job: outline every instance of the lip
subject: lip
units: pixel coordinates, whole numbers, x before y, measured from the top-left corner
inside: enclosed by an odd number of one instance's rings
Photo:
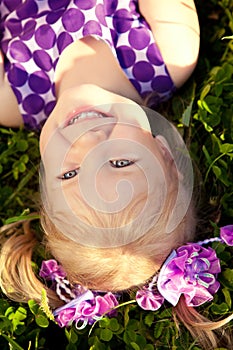
[[[65,127],[69,126],[70,121],[76,116],[81,113],[84,112],[88,111],[95,108],[92,107],[94,106],[89,105],[81,108],[73,109],[72,112],[69,113],[65,119],[65,122],[63,127]]]
[[[108,115],[107,113],[95,108],[92,106],[87,106],[85,107],[76,109],[71,112],[66,119],[65,122],[64,128],[75,124],[79,124],[84,122],[92,120],[101,119],[99,116],[93,116],[95,115],[88,117],[88,116],[84,118],[80,118],[80,120],[78,120],[73,124],[69,124],[71,121],[73,119],[79,115],[85,112],[92,112],[98,114],[100,114],[104,116],[103,119],[106,118],[113,117],[112,115]]]

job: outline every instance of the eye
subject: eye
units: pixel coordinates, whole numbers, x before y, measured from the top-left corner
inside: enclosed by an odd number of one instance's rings
[[[121,168],[129,166],[135,163],[133,162],[135,161],[124,159],[120,159],[118,160],[111,160],[110,163],[113,167],[117,168]]]
[[[64,180],[68,180],[73,178],[78,175],[79,169],[74,169],[76,170],[71,170],[63,174],[60,178],[60,179]]]

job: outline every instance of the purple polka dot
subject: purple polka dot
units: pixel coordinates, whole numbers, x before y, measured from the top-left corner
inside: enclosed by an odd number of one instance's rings
[[[28,73],[25,70],[20,64],[14,64],[8,72],[8,79],[11,84],[17,87],[23,86],[26,82],[28,77]]]
[[[20,36],[21,40],[30,40],[34,33],[36,25],[36,21],[34,20],[29,20],[25,25],[23,29],[23,33]]]
[[[102,34],[102,30],[100,25],[97,21],[91,20],[89,21],[84,25],[83,30],[83,36],[85,36],[93,34],[101,36]]]
[[[64,10],[61,10],[59,11],[47,13],[49,14],[46,17],[46,22],[49,24],[53,24],[61,18],[64,12]]]
[[[31,18],[32,18],[37,15],[38,9],[38,7],[35,1],[31,0],[26,0],[25,3],[22,4],[17,11],[17,14],[20,19],[25,19],[29,17],[29,14]]]
[[[153,78],[154,74],[154,70],[151,64],[145,61],[140,61],[136,63],[133,68],[133,74],[136,79],[142,82],[147,82],[151,80]]]
[[[146,28],[140,27],[142,28],[132,28],[129,33],[129,42],[132,47],[138,50],[141,50],[148,46],[148,45],[150,41],[150,36],[148,31]]]
[[[39,94],[46,93],[50,88],[51,84],[50,80],[48,76],[45,72],[41,71],[37,71],[35,72],[29,76],[29,85],[32,91],[37,93]]]
[[[159,92],[159,93],[163,93],[169,90],[172,90],[173,86],[173,84],[170,78],[166,76],[156,76],[152,81],[151,85],[153,90]]]
[[[6,7],[7,7],[10,12],[12,12],[21,4],[22,0],[4,0],[4,3]]]
[[[50,101],[49,104],[48,102],[44,108],[44,112],[46,116],[49,116],[52,112],[56,104],[56,103],[55,99],[54,101]]]
[[[136,58],[136,54],[135,53],[130,47],[126,46],[121,46],[116,49],[118,59],[120,63],[122,68],[128,68],[132,66],[135,62]]]
[[[141,87],[138,81],[133,79],[129,79],[129,80],[135,88],[140,94],[141,91]]]
[[[72,36],[69,34],[65,32],[64,32],[60,34],[57,40],[57,45],[59,53],[60,55],[61,53],[67,46],[73,42]]]
[[[44,101],[41,97],[36,94],[30,94],[24,99],[23,103],[23,107],[25,111],[29,114],[36,114],[42,111],[44,107]]]
[[[130,7],[131,12],[137,15],[138,15],[139,11],[136,6],[137,5],[139,5],[134,1],[136,0],[130,0],[129,5],[129,9]]]
[[[55,43],[56,39],[56,35],[54,31],[50,26],[45,24],[45,25],[40,26],[36,31],[35,34],[35,39],[38,45],[43,49],[49,49],[53,47]]]
[[[50,8],[50,9],[54,11],[62,8],[66,8],[69,5],[70,1],[71,0],[48,0],[48,4]]]
[[[24,123],[24,127],[27,129],[34,130],[38,130],[38,125],[36,120],[32,115],[22,114],[23,119]]]
[[[31,57],[31,53],[27,46],[21,41],[17,40],[18,41],[14,41],[10,46],[10,53],[13,59],[14,59],[20,62],[27,62]]]
[[[117,7],[118,3],[118,0],[114,0],[110,1],[108,0],[104,0],[104,4],[105,12],[107,16],[111,16],[115,11]]]
[[[74,2],[78,8],[79,7],[81,9],[86,10],[90,9],[94,7],[96,3],[96,0],[75,0]]]
[[[10,32],[12,36],[13,37],[19,34],[22,30],[22,26],[21,22],[17,19],[11,19],[5,22],[5,26]]]
[[[132,16],[130,12],[125,9],[121,9],[121,10],[116,11],[113,18],[113,25],[115,29],[118,33],[124,33],[130,30],[130,29],[132,25]]]
[[[1,49],[3,53],[6,53],[8,50],[8,45],[10,40],[2,40],[1,43]],[[8,62],[5,62],[5,66],[7,63]]]
[[[106,19],[105,20],[105,15],[104,6],[102,4],[98,4],[95,9],[95,13],[97,18],[102,25],[107,26]]]
[[[13,86],[11,86],[12,89],[17,100],[17,101],[19,105],[22,101],[22,95],[20,91],[16,88]]]
[[[77,9],[68,9],[64,14],[62,18],[62,22],[65,29],[70,32],[75,32],[79,30],[83,25],[84,23],[85,17],[81,11]]]
[[[149,61],[153,64],[158,66],[164,64],[163,59],[159,50],[156,44],[152,44],[148,47],[147,52],[147,57]]]
[[[36,50],[33,54],[33,56],[34,60],[38,67],[45,71],[47,71],[51,70],[52,66],[52,60],[50,56],[46,51],[40,50]]]

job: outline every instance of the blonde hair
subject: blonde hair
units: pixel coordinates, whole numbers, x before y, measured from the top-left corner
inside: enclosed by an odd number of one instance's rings
[[[161,219],[146,234],[136,241],[124,246],[113,248],[92,248],[83,246],[69,239],[59,232],[47,214],[42,210],[41,223],[45,232],[47,249],[63,266],[71,283],[80,283],[90,288],[115,291],[136,289],[158,270],[171,249],[174,249],[183,243],[192,240],[195,227],[195,217],[193,207],[191,204],[186,215],[178,227],[170,234],[163,233],[168,214],[162,215]],[[42,288],[46,288],[50,306],[53,307],[59,306],[61,302],[55,293],[44,285],[36,276],[32,266],[32,254],[38,242],[33,231],[29,228],[29,222],[24,222],[23,228],[19,229],[7,240],[3,246],[0,261],[0,275],[1,287],[5,294],[15,301],[26,302],[29,298],[40,302]],[[175,308],[174,312],[194,337],[198,340],[205,350],[215,348],[220,338],[219,332],[217,337],[213,331],[227,323],[233,316],[218,322],[212,322],[208,320],[191,307],[187,307],[182,297]],[[230,343],[228,336],[222,335],[225,345]]]
[[[48,252],[62,265],[66,272],[68,280],[72,284],[80,283],[87,288],[114,292],[136,290],[144,284],[157,272],[172,249],[176,249],[184,243],[193,240],[196,224],[195,212],[192,200],[188,206],[187,211],[183,218],[172,232],[167,233],[167,223],[170,218],[177,194],[177,178],[170,185],[160,216],[153,222],[154,213],[150,210],[146,211],[135,230],[142,230],[143,234],[138,238],[120,246],[104,248],[85,246],[70,238],[58,229],[53,220],[53,215],[44,208],[41,213],[41,224],[45,234],[44,241]],[[42,288],[46,289],[50,307],[56,307],[62,304],[58,296],[38,279],[32,265],[32,255],[38,243],[34,233],[29,226],[29,222],[25,222],[22,229],[18,229],[3,245],[0,260],[0,285],[4,293],[10,298],[16,301],[25,302],[31,298],[40,303]],[[88,208],[87,218],[83,218],[92,225],[80,225],[78,235],[94,235],[98,227],[111,228],[116,227],[116,234],[126,235],[135,228],[134,221],[135,216],[142,208],[141,204],[146,201],[146,195],[143,194],[122,211],[111,215]],[[209,321],[192,308],[186,305],[182,297],[174,309],[174,313],[190,331],[194,338],[198,340],[205,350],[215,348],[220,338],[219,334],[215,335],[214,330],[222,326],[229,321],[231,317],[222,321],[216,322]],[[225,343],[230,345],[228,337],[224,336]],[[46,189],[42,187],[42,196],[46,194]],[[150,203],[153,210],[153,197]]]

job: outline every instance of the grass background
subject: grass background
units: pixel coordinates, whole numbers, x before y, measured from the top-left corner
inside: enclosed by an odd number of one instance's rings
[[[198,194],[199,222],[197,231],[198,239],[218,234],[219,227],[233,223],[233,57],[233,0],[196,0],[201,29],[201,47],[198,65],[193,75],[181,90],[167,103],[160,107],[162,114],[175,122],[190,149],[190,153],[195,165],[196,179],[195,190]],[[48,349],[83,350],[87,349],[98,350],[106,349],[151,350],[155,349],[190,350],[201,349],[182,325],[178,331],[174,323],[171,310],[168,304],[157,312],[145,312],[132,303],[119,309],[117,318],[100,320],[94,327],[79,331],[74,327],[68,330],[59,329],[32,300],[27,304],[14,303],[0,293],[0,349]],[[18,221],[37,211],[39,199],[38,188],[38,170],[39,164],[38,135],[33,132],[0,128],[0,224],[3,225]],[[219,277],[221,284],[221,288],[212,301],[198,309],[212,320],[218,320],[232,313],[233,283],[233,269],[232,248],[212,244],[222,262],[222,272]],[[42,249],[35,254],[35,267],[43,255]],[[37,219],[34,226],[40,232]],[[1,232],[1,240],[5,239],[5,233]],[[228,328],[233,329],[232,324],[228,324]]]

